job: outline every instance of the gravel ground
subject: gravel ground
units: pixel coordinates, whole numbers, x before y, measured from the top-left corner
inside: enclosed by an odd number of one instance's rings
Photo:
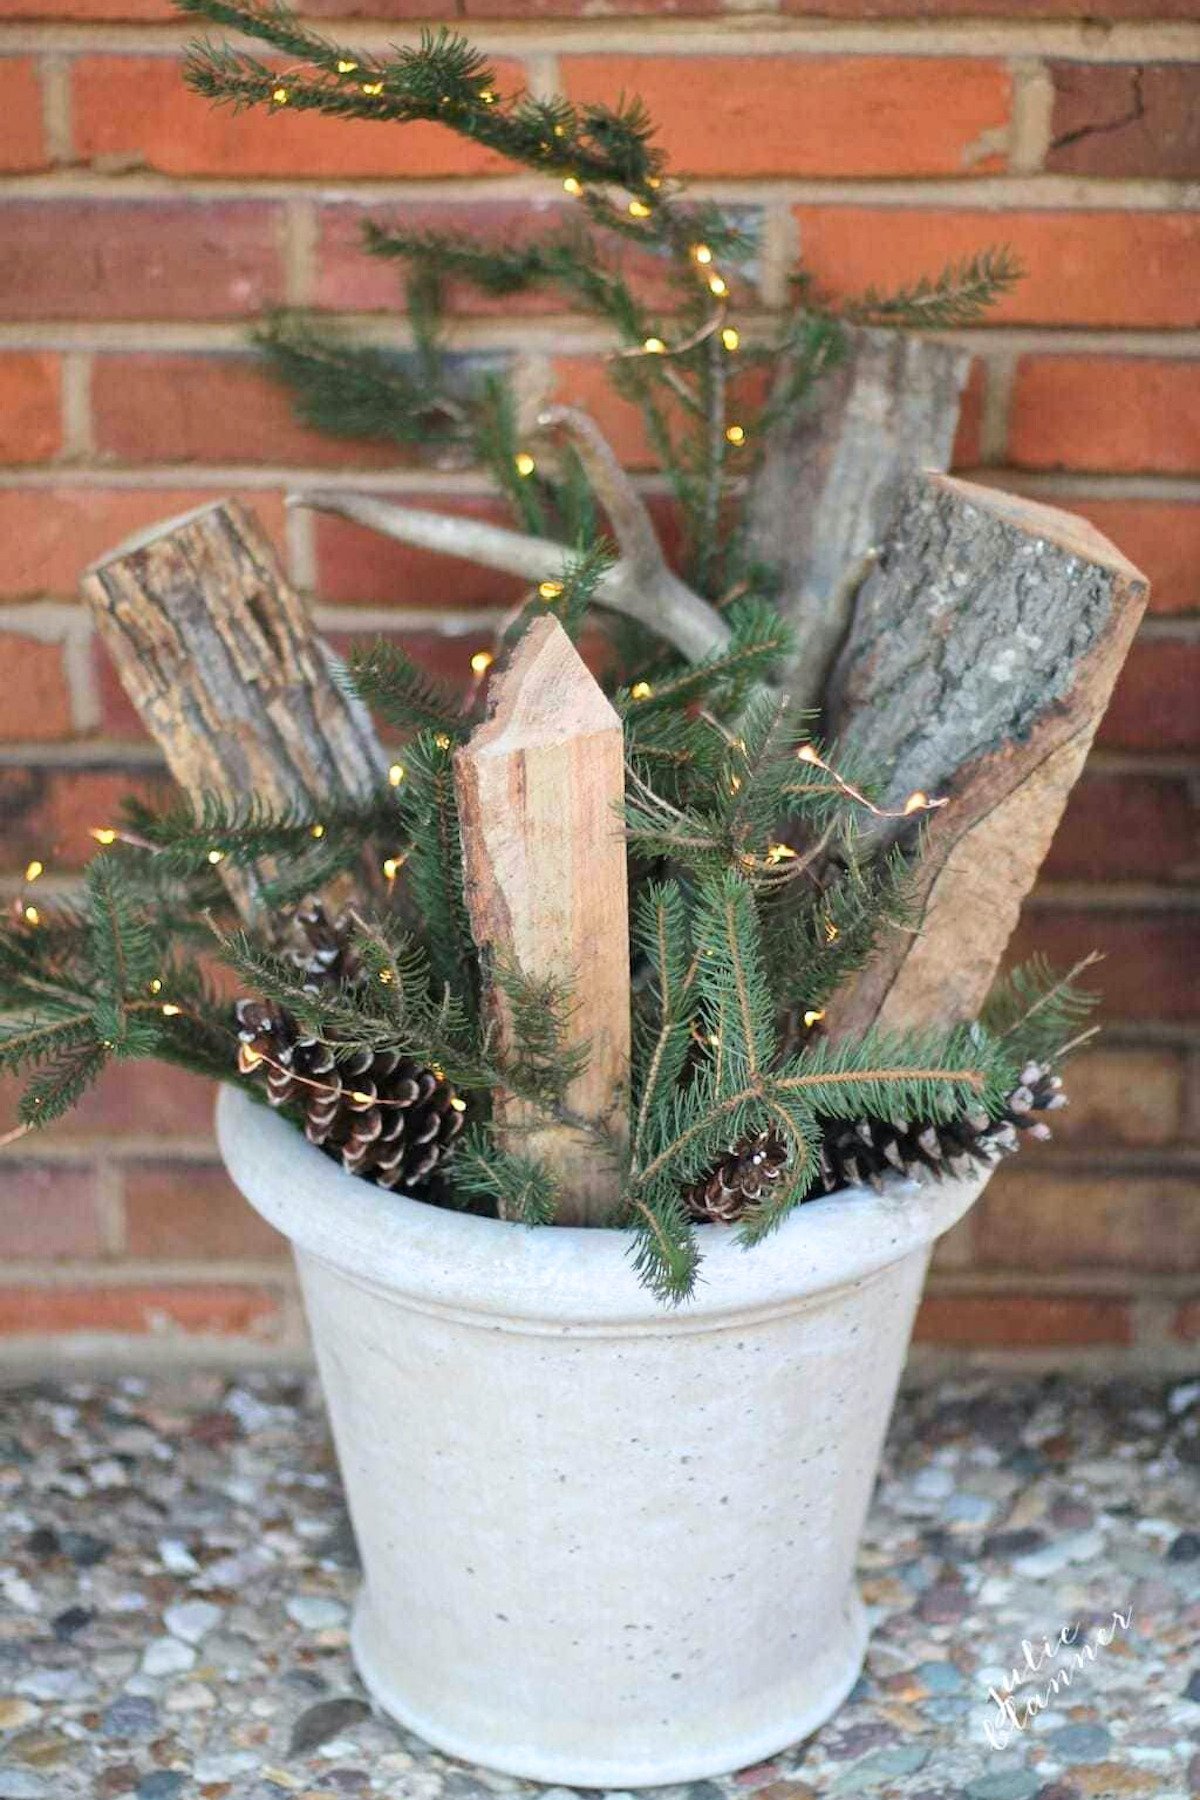
[[[566,1790],[542,1789],[454,1762],[371,1713],[349,1662],[346,1621],[356,1579],[353,1545],[316,1388],[302,1378],[193,1376],[160,1381],[44,1384],[0,1396],[0,1800],[311,1800],[328,1795],[464,1800],[509,1794],[571,1799]],[[989,1378],[938,1383],[907,1394],[899,1407],[861,1561],[861,1583],[876,1626],[865,1674],[834,1721],[773,1761],[724,1780],[656,1791],[668,1800],[813,1800],[1101,1800],[1122,1795],[1177,1800],[1200,1794],[1200,1386]],[[987,1697],[1027,1656],[1041,1665],[1012,1695],[1019,1729]],[[1066,1661],[1074,1678],[1032,1716],[1025,1707]]]

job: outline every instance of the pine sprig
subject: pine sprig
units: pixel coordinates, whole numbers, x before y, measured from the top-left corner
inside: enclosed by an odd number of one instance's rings
[[[498,1217],[530,1226],[552,1225],[562,1202],[561,1184],[538,1159],[500,1147],[487,1125],[477,1125],[468,1129],[456,1149],[449,1173],[455,1199],[467,1204],[482,1204],[494,1210]]]
[[[1098,995],[1079,986],[1078,977],[1102,959],[1096,952],[1083,957],[1064,974],[1056,974],[1044,957],[1037,956],[1011,970],[997,982],[983,1009],[982,1023],[1017,1063],[1038,1062],[1054,1068],[1077,1041],[1098,1001]]]
[[[1013,289],[1025,273],[1017,257],[1007,246],[986,249],[946,267],[937,277],[922,279],[886,294],[872,287],[847,310],[847,316],[864,323],[907,329],[950,329],[978,323],[1000,298]]]
[[[456,696],[446,685],[419,668],[401,647],[380,638],[369,648],[352,650],[348,667],[348,685],[382,721],[405,733],[431,732],[461,738],[466,724]]]

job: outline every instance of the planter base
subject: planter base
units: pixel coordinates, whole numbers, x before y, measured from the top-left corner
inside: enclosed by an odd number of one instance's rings
[[[839,1709],[859,1677],[870,1637],[866,1613],[856,1590],[851,1591],[840,1627],[816,1656],[808,1654],[797,1677],[778,1692],[768,1724],[766,1699],[756,1709],[753,1730],[722,1717],[718,1706],[713,1708],[711,1734],[702,1742],[693,1728],[673,1760],[660,1752],[640,1760],[634,1744],[604,1760],[580,1760],[546,1751],[544,1745],[503,1734],[508,1721],[497,1711],[494,1735],[488,1735],[481,1719],[473,1725],[450,1716],[431,1716],[412,1706],[384,1670],[389,1659],[385,1642],[377,1651],[369,1592],[364,1585],[355,1606],[350,1638],[357,1670],[375,1704],[392,1719],[444,1753],[499,1772],[558,1786],[615,1790],[660,1786],[721,1776],[757,1764],[809,1736]],[[478,1713],[487,1712],[484,1695]]]

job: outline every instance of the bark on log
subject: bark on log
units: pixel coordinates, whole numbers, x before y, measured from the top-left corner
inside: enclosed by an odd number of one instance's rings
[[[455,757],[467,901],[476,942],[487,955],[514,963],[534,978],[556,978],[571,989],[570,1042],[591,1047],[587,1065],[567,1090],[566,1106],[578,1121],[603,1128],[618,1155],[627,1134],[627,1089],[630,1051],[629,951],[626,858],[623,827],[624,758],[621,722],[557,621],[547,617],[532,625],[492,689],[492,714]],[[496,1119],[511,1148],[537,1156],[560,1178],[564,1197],[556,1223],[581,1225],[606,1223],[615,1201],[615,1168],[593,1134],[570,1123],[553,1123],[512,1096],[496,1095]],[[509,1026],[506,998],[495,987],[488,999],[503,1044]]]
[[[256,798],[275,807],[317,807],[339,797],[361,800],[379,787],[388,763],[365,711],[335,680],[336,662],[283,575],[273,549],[253,514],[237,501],[226,501],[177,517],[127,541],[86,570],[80,586],[124,687],[184,792],[195,798],[210,792],[228,803]],[[221,869],[241,916],[256,917],[258,884],[249,870]]]
[[[1082,765],[1144,608],[1149,588],[1145,577],[1091,525],[1065,512],[936,475],[910,483],[876,567],[859,594],[854,623],[830,690],[831,717],[840,753],[888,775],[885,805],[897,809],[914,790],[949,799],[929,824],[918,880],[918,929],[892,932],[873,962],[835,997],[827,1011],[834,1037],[861,1032],[873,1024],[901,1030],[977,1016]]]
[[[819,708],[828,675],[849,625],[857,579],[892,516],[903,481],[917,470],[945,470],[949,464],[970,356],[960,349],[888,331],[861,328],[850,331],[847,355],[817,382],[808,396],[771,426],[747,501],[748,548],[753,559],[777,570],[781,576],[780,607],[796,634],[796,652],[781,682],[799,709]]]

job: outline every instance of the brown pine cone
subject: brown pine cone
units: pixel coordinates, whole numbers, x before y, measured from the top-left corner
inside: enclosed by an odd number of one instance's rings
[[[784,1172],[789,1159],[788,1147],[779,1134],[769,1129],[744,1139],[726,1152],[711,1171],[691,1188],[685,1197],[689,1214],[694,1219],[707,1222],[733,1223],[769,1194]]]

